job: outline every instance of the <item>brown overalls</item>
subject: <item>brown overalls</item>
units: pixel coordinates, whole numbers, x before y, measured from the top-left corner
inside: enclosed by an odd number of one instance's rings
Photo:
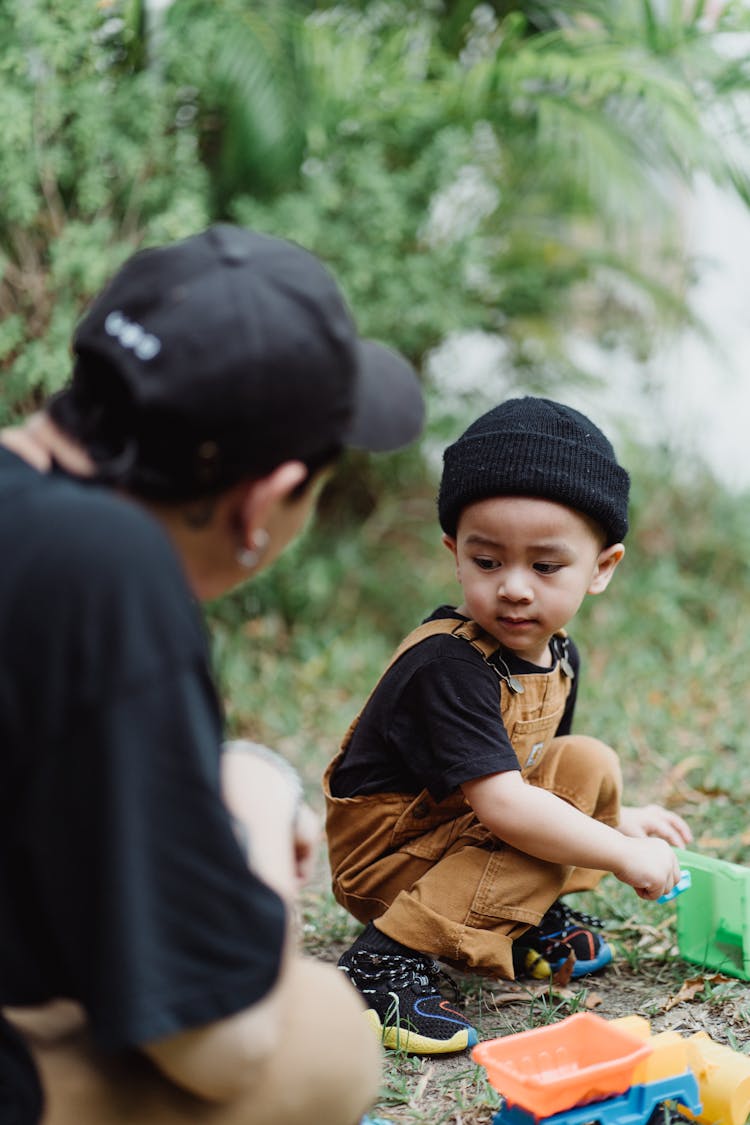
[[[537,923],[562,892],[590,889],[600,880],[601,872],[573,868],[533,858],[504,843],[481,824],[460,790],[436,803],[426,789],[417,794],[378,793],[339,799],[331,795],[330,780],[350,741],[360,716],[350,726],[339,753],[326,770],[324,785],[327,810],[326,827],[334,893],[338,902],[363,923],[377,917],[379,929],[395,940],[462,969],[512,979],[512,940]],[[553,737],[563,714],[571,682],[559,665],[551,672],[522,676],[523,693],[513,692],[499,671],[499,709],[526,781],[558,795],[588,815],[610,825],[618,824],[621,787],[620,765],[614,750],[588,736]],[[473,622],[442,618],[425,623],[406,637],[392,658],[389,668],[403,653],[429,636],[448,632],[471,643],[486,660],[499,646]]]

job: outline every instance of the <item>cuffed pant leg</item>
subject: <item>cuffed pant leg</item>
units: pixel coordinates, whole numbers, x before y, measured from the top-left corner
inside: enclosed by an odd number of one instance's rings
[[[559,896],[572,869],[536,859],[507,846],[487,848],[468,845],[439,860],[409,891],[399,894],[387,911],[377,919],[377,927],[392,938],[450,964],[507,979],[513,979],[512,941],[531,925],[537,925],[549,905]]]

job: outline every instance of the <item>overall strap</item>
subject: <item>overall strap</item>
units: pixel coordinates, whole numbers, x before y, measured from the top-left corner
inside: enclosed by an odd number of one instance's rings
[[[459,618],[440,618],[423,623],[406,636],[394,653],[384,671],[383,676],[403,654],[424,640],[437,635],[453,635],[470,643],[486,659],[499,648],[498,642],[481,629],[475,621]]]
[[[475,621],[460,618],[440,618],[423,623],[406,636],[393,654],[367,699],[349,727],[342,743],[342,751],[347,747],[365,708],[387,673],[400,657],[424,640],[436,635],[453,635],[470,643],[480,654],[485,661],[499,648],[498,643],[480,628]]]

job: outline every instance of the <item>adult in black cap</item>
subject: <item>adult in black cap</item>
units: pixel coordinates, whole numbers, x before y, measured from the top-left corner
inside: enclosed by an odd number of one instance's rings
[[[302,960],[293,951],[289,908],[312,847],[310,816],[293,769],[265,748],[242,742],[222,746],[222,720],[196,601],[216,597],[269,563],[304,524],[322,474],[345,446],[393,450],[418,436],[424,408],[416,376],[401,356],[359,337],[336,284],[315,256],[288,242],[222,224],[177,244],[141,252],[128,261],[94,303],[75,332],[73,380],[40,413],[0,436],[0,668],[3,788],[0,828],[0,999],[8,1020],[0,1022],[0,1073],[8,1119],[22,1123],[183,1122],[353,1125],[377,1092],[378,1054],[353,993],[335,969]]]

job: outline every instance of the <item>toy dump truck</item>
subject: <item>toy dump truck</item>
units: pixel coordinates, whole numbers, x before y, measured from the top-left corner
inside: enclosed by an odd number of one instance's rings
[[[672,1031],[651,1036],[649,1021],[636,1016],[609,1021],[592,1013],[577,1013],[555,1024],[478,1044],[472,1051],[473,1059],[486,1069],[490,1084],[503,1096],[503,1104],[492,1125],[647,1125],[656,1112],[666,1107],[670,1112],[710,1125],[745,1125],[750,1109],[750,1059],[714,1042],[704,1032],[685,1038]]]

